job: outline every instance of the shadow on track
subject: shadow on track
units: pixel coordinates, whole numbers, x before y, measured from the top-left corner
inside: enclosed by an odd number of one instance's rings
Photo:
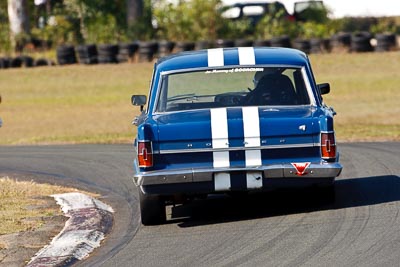
[[[334,202],[327,203],[325,200],[315,196],[308,190],[274,191],[262,193],[252,194],[240,197],[212,196],[205,200],[197,200],[184,205],[172,207],[170,223],[177,223],[181,227],[193,227],[203,225],[216,224],[234,221],[246,220],[301,213],[365,206],[400,201],[400,177],[395,175],[388,176],[379,176],[338,180],[335,182],[336,192],[336,198]]]

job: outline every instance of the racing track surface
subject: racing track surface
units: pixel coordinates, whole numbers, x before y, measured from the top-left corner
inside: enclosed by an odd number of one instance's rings
[[[300,265],[325,266],[397,266],[400,261],[400,143],[360,143],[340,145],[341,159],[344,169],[336,184],[337,195],[335,203],[331,204],[310,198],[306,192],[273,192],[241,198],[213,197],[167,210],[173,218],[167,225],[144,227],[139,225],[137,194],[131,180],[131,163],[134,156],[130,145],[92,145],[13,147],[0,147],[0,175],[17,175],[23,178],[75,186],[83,189],[96,191],[102,194],[101,200],[111,205],[116,211],[114,228],[101,248],[97,249],[90,258],[77,264],[83,266],[142,266],[220,266],[224,265],[265,266],[296,266]]]

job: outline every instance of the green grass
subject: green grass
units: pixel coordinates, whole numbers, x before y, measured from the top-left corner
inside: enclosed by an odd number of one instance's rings
[[[346,54],[336,54],[313,56],[311,58],[317,82],[323,82],[328,81],[331,85],[331,94],[324,96],[325,102],[329,105],[334,107],[338,114],[336,118],[336,130],[338,139],[344,141],[369,141],[400,140],[400,105],[398,104],[400,96],[400,77],[399,73],[400,65],[400,53],[396,52],[386,53]]]
[[[134,128],[131,124],[132,119],[138,112],[138,108],[133,107],[130,103],[130,95],[135,94],[147,94],[152,68],[152,64],[123,64],[119,65],[86,66],[48,67],[30,69],[12,69],[0,71],[0,93],[4,101],[0,106],[0,115],[4,123],[3,128],[0,128],[0,144],[26,144],[49,143],[107,143],[132,141]]]
[[[137,63],[133,64],[86,66],[47,67],[28,69],[16,69],[0,70],[0,93],[4,99],[0,107],[0,116],[5,123],[0,130],[0,144],[36,144],[59,143],[129,143],[134,139],[135,128],[130,124],[133,118],[140,110],[130,104],[130,95],[135,94],[147,94],[152,71],[153,63]],[[344,54],[311,55],[311,59],[317,82],[331,82],[331,94],[324,96],[325,102],[337,110],[336,125],[337,137],[339,141],[368,140],[400,140],[400,127],[398,98],[400,98],[400,52],[388,53]]]

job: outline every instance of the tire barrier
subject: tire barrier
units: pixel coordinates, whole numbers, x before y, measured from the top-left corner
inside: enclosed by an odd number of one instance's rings
[[[383,33],[379,34],[376,34],[375,39],[376,37],[377,44],[374,51],[379,52],[391,51],[396,50],[396,36],[395,34],[387,33]]]
[[[40,58],[36,60],[35,59],[34,65],[35,67],[46,66],[51,66],[56,64],[53,64],[53,62],[45,58]]]
[[[226,48],[233,47],[235,46],[235,42],[232,40],[219,39],[215,41],[215,47],[218,48]]]
[[[203,41],[197,41],[195,47],[196,50],[200,50],[212,48],[212,47],[209,41],[205,40],[201,40]]]
[[[10,62],[10,68],[18,68],[22,67],[22,61],[20,57],[15,57],[17,58],[12,58]]]
[[[372,35],[370,33],[366,32],[358,32],[360,33],[356,33],[351,36],[351,52],[369,52],[373,51],[373,48],[371,44]]]
[[[177,52],[190,51],[194,50],[195,48],[195,43],[193,42],[178,42],[176,45],[175,51]]]
[[[311,45],[309,40],[300,39],[296,39],[295,41],[294,39],[293,46],[294,48],[302,51],[307,54],[310,54],[311,50]]]
[[[0,58],[0,69],[6,69],[10,68],[11,59],[9,58]]]
[[[154,56],[157,52],[158,48],[158,44],[155,42],[141,42],[139,43],[138,54],[138,58],[139,62],[150,62],[152,61]]]
[[[59,65],[77,64],[76,54],[75,56],[75,50],[74,46],[70,45],[60,45],[62,46],[58,46],[56,51],[57,55],[57,61]]]
[[[100,44],[102,45],[98,45],[97,50],[98,48],[98,63],[105,64],[113,64],[118,63],[117,55],[118,55],[119,50],[119,46],[114,44]]]
[[[131,43],[125,43],[119,44],[119,51],[117,57],[119,63],[126,62],[130,61],[129,62],[133,61],[134,56],[137,51],[139,46],[137,42],[133,42]]]
[[[97,64],[98,62],[98,53],[96,45],[92,44],[88,45],[81,45],[77,46],[76,51],[78,55],[79,63],[82,64]]]
[[[283,47],[290,48],[292,47],[290,39],[288,36],[278,36],[280,37],[275,37],[271,38],[270,42],[272,47]]]
[[[137,54],[137,61],[142,62],[148,62],[153,60],[155,56],[161,57],[166,56],[174,52],[206,49],[210,48],[241,47],[293,47],[309,54],[347,52],[367,52],[374,51],[378,52],[389,51],[393,51],[398,49],[397,36],[392,33],[377,33],[374,40],[369,32],[358,32],[353,34],[346,32],[340,32],[329,38],[312,38],[308,40],[302,39],[295,39],[292,43],[288,36],[283,36],[275,37],[269,40],[249,40],[245,39],[231,40],[221,39],[211,42],[206,40],[194,42],[180,42],[176,43],[166,40],[158,41],[136,41],[117,45],[113,44],[103,44],[98,46],[94,44],[73,46],[71,45],[61,45],[56,48],[56,56],[58,65],[65,65],[78,63],[83,64],[134,62]],[[55,63],[45,58],[41,58],[36,60],[29,56],[22,55],[15,57],[0,57],[0,69],[25,67],[46,66],[56,65]]]
[[[252,40],[242,39],[237,39],[239,40],[235,40],[235,46],[238,47],[251,47],[253,46],[253,42]]]
[[[326,38],[325,39],[317,38],[311,38],[310,41],[310,53],[312,54],[327,53],[331,52],[331,44],[330,39]]]
[[[350,49],[351,43],[351,34],[346,32],[341,32],[332,36],[331,39],[332,51],[335,52],[349,52],[352,50]]]
[[[158,55],[159,57],[163,57],[171,54],[175,46],[175,42],[164,40],[158,42]]]

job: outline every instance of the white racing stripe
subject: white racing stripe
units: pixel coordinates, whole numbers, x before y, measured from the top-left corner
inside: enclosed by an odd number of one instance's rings
[[[260,135],[259,118],[258,107],[242,107],[243,118],[244,136],[245,147],[259,147],[261,143],[260,140]],[[261,150],[246,150],[245,155],[246,153],[246,167],[251,166],[262,166],[261,157]]]
[[[228,129],[228,117],[227,113],[226,108],[215,108],[210,110],[211,114],[211,126],[212,148],[229,148]],[[214,161],[214,168],[223,167],[230,167],[229,156],[229,151],[220,151],[213,153],[214,158],[213,163]]]
[[[246,175],[246,179],[247,189],[255,189],[262,188],[262,172],[247,172]]]
[[[231,178],[229,173],[215,173],[214,179],[215,191],[223,191],[230,190],[231,186],[231,182],[230,180]]]
[[[242,107],[243,119],[244,135],[245,147],[249,148],[254,147],[259,147],[261,143],[260,140],[260,131],[259,116],[258,107]],[[262,166],[261,150],[257,149],[258,150],[245,150],[245,161],[246,167],[257,166]],[[247,172],[246,175],[247,189],[253,189],[262,188],[262,172]]]
[[[212,148],[229,148],[228,129],[227,112],[226,108],[218,108],[216,109],[210,109],[211,114]],[[231,186],[230,183],[230,173],[216,173],[214,179],[215,190],[218,191],[229,190]],[[224,167],[230,167],[229,151],[219,151],[217,152],[213,152],[213,168]]]
[[[255,65],[255,57],[254,48],[252,47],[240,47],[238,48],[239,58],[239,64],[242,65]]]
[[[211,67],[217,67],[224,66],[224,57],[223,48],[216,48],[212,49],[208,49],[207,53],[208,57],[208,66]]]

